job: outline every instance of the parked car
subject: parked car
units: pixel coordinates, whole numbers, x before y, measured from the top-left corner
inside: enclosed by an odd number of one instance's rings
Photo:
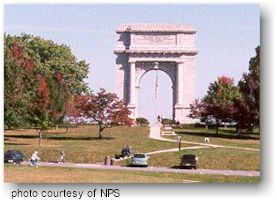
[[[132,158],[132,165],[135,166],[140,166],[147,167],[148,165],[148,160],[150,157],[146,154],[140,153],[136,153]]]
[[[181,161],[180,168],[192,168],[196,169],[197,167],[197,157],[195,155],[189,154],[188,155],[184,155],[181,157]]]
[[[19,163],[23,162],[24,156],[20,151],[16,150],[9,150],[5,152],[4,155],[4,163],[12,163],[21,164]]]

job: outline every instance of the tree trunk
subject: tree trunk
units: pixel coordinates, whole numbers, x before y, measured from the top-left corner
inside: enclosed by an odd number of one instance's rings
[[[103,132],[105,128],[105,125],[104,127],[101,123],[99,126],[99,138],[102,139],[103,137]]]
[[[70,126],[66,125],[66,132],[65,132],[67,135],[69,128],[69,127]]]
[[[57,123],[56,125],[56,130],[60,129],[59,128],[59,125]]]
[[[205,128],[207,134],[208,131],[208,120],[205,120]]]
[[[219,126],[219,120],[216,120],[216,134],[218,134]]]
[[[252,126],[248,128],[248,133],[251,134],[253,133],[253,127]]]
[[[42,130],[39,130],[39,146],[41,146],[42,134]]]
[[[239,128],[239,123],[237,123],[236,128],[236,135],[239,136],[240,126]]]

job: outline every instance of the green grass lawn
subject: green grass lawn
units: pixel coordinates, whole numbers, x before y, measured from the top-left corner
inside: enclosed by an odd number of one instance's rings
[[[162,166],[171,167],[180,165],[180,157],[184,154],[195,154],[198,158],[198,168],[203,169],[218,169],[241,170],[254,170],[259,171],[260,165],[260,157],[259,152],[245,151],[237,150],[233,149],[217,148],[207,148],[209,149],[204,149],[184,150],[179,152],[175,152],[163,153],[163,155],[159,154],[152,155],[150,160],[149,165]]]
[[[132,171],[131,173],[127,171],[102,170],[79,169],[52,167],[42,167],[36,168],[23,166],[11,165],[4,165],[4,182],[9,183],[123,183],[121,182],[128,183],[186,183],[190,181],[210,182],[251,183],[259,183],[259,177],[252,177],[230,176],[208,175],[180,174],[172,173],[158,173],[150,172]]]
[[[124,145],[131,144],[134,152],[148,152],[165,149],[176,148],[176,142],[167,142],[154,140],[149,138],[149,128],[145,127],[128,127],[124,126],[111,128],[104,130],[104,139],[98,139],[98,126],[81,126],[77,128],[71,128],[68,133],[65,133],[65,129],[53,130],[47,130],[42,141],[41,146],[38,146],[38,135],[36,131],[31,129],[24,129],[4,132],[4,150],[15,149],[22,151],[26,157],[30,158],[31,154],[36,150],[39,151],[39,155],[43,161],[56,161],[61,150],[65,151],[66,157],[66,162],[83,163],[103,163],[104,159],[107,155],[114,157],[114,153],[119,154]],[[196,181],[213,182],[258,182],[258,178],[241,177],[209,176],[181,174],[141,172],[132,172],[105,170],[93,170],[61,168],[54,168],[42,167],[37,169],[21,166],[5,165],[4,169],[5,182],[55,182],[59,183],[64,182],[132,182],[136,183],[177,182],[183,182],[188,179]],[[259,152],[220,148],[186,150],[178,152],[163,153],[152,155],[149,162],[149,166],[158,166],[171,167],[180,165],[180,156],[183,154],[194,154],[199,157],[198,168],[215,169],[246,170],[259,170],[260,161]],[[210,143],[232,146],[237,146],[259,148],[259,139],[232,139],[216,137],[210,137]],[[180,134],[184,140],[199,142],[203,142],[204,137],[201,135],[194,135],[182,130]],[[128,164],[130,160],[116,163],[122,165]],[[183,144],[182,147],[193,146]]]
[[[198,163],[197,167],[200,169],[217,169],[240,170],[252,170],[259,171],[260,165],[260,157],[259,152],[249,151],[243,151],[234,149],[218,148],[202,148],[204,149],[184,150],[177,152],[172,152],[156,154],[150,155],[149,166],[154,166],[169,167],[180,166],[180,159],[183,154],[195,154],[198,158]],[[122,166],[131,164],[131,159],[123,161],[117,163]]]
[[[174,130],[177,134],[181,136],[183,140],[203,143],[206,136],[209,137],[209,143],[214,144],[229,146],[244,147],[260,149],[260,144],[259,135],[255,135],[251,134],[247,135],[243,135],[239,137],[238,139],[234,133],[234,129],[220,129],[219,134],[215,134],[214,132],[215,131],[210,129],[206,130],[202,128],[197,128],[193,129],[178,129]],[[163,136],[166,138],[172,139],[176,139],[176,136]]]
[[[104,161],[104,157],[108,155],[113,157],[115,153],[119,154],[124,145],[131,144],[134,152],[147,152],[164,149],[172,148],[176,148],[176,144],[174,143],[158,141],[148,138],[149,132],[149,128],[145,127],[125,127],[125,126],[109,128],[104,130],[104,138],[100,140],[98,137],[98,126],[82,126],[78,128],[71,128],[66,135],[64,129],[54,130],[49,130],[45,133],[40,148],[38,145],[37,131],[28,129],[23,130],[5,131],[4,142],[4,150],[15,149],[22,151],[26,157],[30,157],[35,150],[39,151],[39,155],[43,161],[55,161],[58,159],[60,150],[65,151],[67,162],[84,163],[95,163]]]

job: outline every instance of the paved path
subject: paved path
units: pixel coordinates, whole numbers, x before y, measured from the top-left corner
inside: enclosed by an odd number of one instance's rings
[[[209,147],[216,148],[225,148],[234,149],[250,151],[260,151],[259,149],[243,147],[229,146],[219,145],[207,143],[201,143],[188,141],[182,140],[181,142],[185,144],[188,144],[197,145]],[[150,131],[149,138],[150,138],[162,141],[174,142],[177,143],[177,141],[173,139],[169,139],[161,137],[160,131],[161,125],[162,124],[155,124],[150,126]]]
[[[162,167],[149,167],[145,168],[131,167],[113,166],[109,166],[98,164],[91,164],[71,163],[58,164],[60,163],[39,162],[39,166],[57,167],[76,168],[89,169],[110,170],[133,171],[157,172],[166,173],[173,173],[192,174],[211,175],[215,175],[236,176],[260,176],[260,172],[256,171],[250,171],[230,170],[221,170],[201,169],[192,170],[186,169],[177,169]],[[27,163],[24,164],[27,165]]]

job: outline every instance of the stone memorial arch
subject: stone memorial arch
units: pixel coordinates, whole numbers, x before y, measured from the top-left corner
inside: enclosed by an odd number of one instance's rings
[[[172,115],[175,120],[181,123],[190,123],[194,121],[188,117],[189,112],[188,108],[195,98],[196,92],[196,56],[198,51],[195,46],[194,39],[196,31],[193,27],[181,24],[123,24],[118,27],[116,31],[119,35],[116,48],[113,52],[117,55],[116,62],[116,81],[117,95],[127,103],[127,106],[132,113],[130,117],[135,118],[139,117],[139,98],[140,80],[144,74],[151,70],[160,70],[164,72],[171,78],[173,91],[172,93],[173,97],[172,107],[173,105],[173,111]],[[146,99],[144,103],[148,103]]]

